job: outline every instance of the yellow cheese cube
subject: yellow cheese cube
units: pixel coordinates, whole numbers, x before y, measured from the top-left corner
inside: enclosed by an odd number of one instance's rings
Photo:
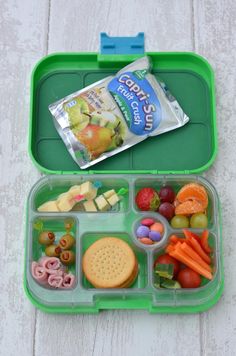
[[[90,201],[85,201],[83,204],[85,211],[90,212],[97,212],[97,209],[95,205],[93,200],[88,200]]]
[[[88,181],[82,184],[81,183],[80,190],[80,194],[84,196],[86,200],[90,200],[94,199],[97,195],[97,188],[95,188],[91,182]]]
[[[72,197],[79,195],[80,195],[80,191],[81,191],[80,185],[75,185],[71,187],[68,192],[72,194],[74,196]]]
[[[107,211],[110,207],[110,206],[106,200],[103,195],[99,195],[101,196],[98,196],[95,200],[97,206],[100,211]]]
[[[115,190],[113,189],[111,190],[109,190],[104,193],[103,194],[106,199],[110,198],[112,195],[116,194]]]
[[[116,193],[114,194],[110,197],[107,199],[107,200],[111,206],[113,206],[118,203],[120,199],[118,195]]]
[[[76,203],[74,199],[73,200],[73,195],[69,193],[63,193],[58,197],[57,204],[59,210],[63,212],[67,212],[71,210],[75,204]]]
[[[40,212],[57,212],[59,211],[56,201],[49,201],[45,203],[40,206],[37,210]]]

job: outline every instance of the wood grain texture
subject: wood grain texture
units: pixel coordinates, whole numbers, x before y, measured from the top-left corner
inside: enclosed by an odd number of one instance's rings
[[[100,32],[106,32],[112,36],[133,36],[142,31],[145,32],[145,40],[146,50],[162,51],[169,50],[192,50],[192,4],[190,0],[173,0],[169,1],[155,0],[148,0],[144,2],[139,0],[109,0],[97,1],[87,0],[73,1],[59,0],[57,1],[51,0],[51,11],[49,41],[49,52],[66,51],[99,51],[99,36]]]
[[[0,216],[3,256],[0,260],[0,268],[2,275],[0,282],[0,355],[38,356],[103,355],[149,355],[234,356],[236,346],[236,287],[234,242],[236,203],[236,151],[234,147],[236,130],[236,93],[235,74],[236,42],[235,33],[236,3],[232,0],[171,0],[167,1],[155,0],[120,0],[87,1],[65,0],[0,0],[0,115]],[[99,34],[102,30],[112,35],[134,35],[141,31],[145,32],[146,51],[188,51],[195,50],[210,61],[216,73],[218,127],[219,133],[219,155],[213,167],[204,175],[213,182],[219,192],[223,208],[225,275],[225,293],[218,305],[208,312],[198,315],[151,315],[142,311],[108,311],[95,315],[49,315],[35,311],[24,295],[22,287],[24,234],[23,229],[23,212],[26,197],[30,188],[38,178],[39,174],[28,157],[26,140],[28,127],[29,95],[30,72],[35,62],[46,53],[61,51],[97,51],[99,47]]]
[[[0,355],[33,355],[34,338],[35,310],[26,299],[23,290],[24,233],[23,229],[25,200],[30,188],[39,175],[29,159],[27,152],[27,139],[29,108],[29,91],[30,73],[35,61],[45,54],[45,48],[47,32],[48,1],[34,2],[26,0],[24,1],[0,1],[0,116],[0,215],[1,237],[1,250],[0,269],[1,273],[0,286]]]
[[[225,264],[225,290],[224,295],[216,307],[201,316],[202,334],[202,355],[212,356],[235,355],[236,343],[236,281],[235,268],[236,264],[235,243],[236,219],[235,221],[236,209],[236,151],[235,147],[236,129],[236,103],[235,99],[236,91],[235,73],[236,65],[236,40],[235,36],[236,30],[236,5],[235,1],[194,1],[194,10],[195,46],[197,52],[207,58],[214,68],[216,77],[216,82],[219,152],[216,162],[206,175],[215,186],[220,196],[222,206],[223,228],[224,266]]]

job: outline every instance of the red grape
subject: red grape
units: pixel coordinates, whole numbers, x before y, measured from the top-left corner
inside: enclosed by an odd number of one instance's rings
[[[175,213],[175,209],[173,205],[174,204],[172,204],[168,202],[165,202],[161,204],[159,208],[158,212],[168,220],[171,220]]]
[[[175,193],[173,189],[169,186],[166,186],[162,187],[160,191],[159,196],[161,200],[161,202],[166,202],[173,203],[175,199]]]

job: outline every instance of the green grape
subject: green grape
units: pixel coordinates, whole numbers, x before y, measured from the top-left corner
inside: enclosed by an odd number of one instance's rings
[[[189,226],[189,220],[186,216],[180,215],[175,215],[171,220],[171,226],[174,228],[188,228]]]
[[[203,213],[195,213],[197,214],[193,214],[190,220],[190,227],[193,228],[207,228],[208,224],[208,220],[207,216]]]

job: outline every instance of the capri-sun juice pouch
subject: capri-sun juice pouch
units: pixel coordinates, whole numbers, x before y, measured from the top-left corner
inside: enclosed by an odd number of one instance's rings
[[[150,136],[155,136],[180,127],[186,124],[189,120],[188,116],[184,113],[177,101],[166,88],[165,84],[156,79],[151,73],[150,57],[145,56],[130,64],[121,70],[114,76],[110,76],[70,95],[50,105],[49,109],[53,116],[56,128],[70,153],[81,169],[85,169],[134,145],[144,140]]]

